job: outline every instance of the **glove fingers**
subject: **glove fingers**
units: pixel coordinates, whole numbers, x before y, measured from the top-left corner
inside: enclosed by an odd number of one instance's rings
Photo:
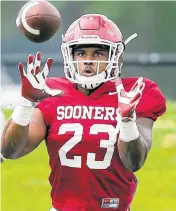
[[[18,65],[19,74],[21,79],[25,76],[26,76],[26,74],[24,70],[24,66],[22,62],[21,61]]]
[[[131,88],[131,91],[127,93],[128,98],[129,97],[133,97],[131,98],[136,97],[134,96],[138,93],[140,93],[141,96],[142,94],[142,93],[145,87],[145,83],[141,81],[142,82],[137,83],[137,81],[133,87],[133,91]]]
[[[142,96],[142,91],[143,91],[145,87],[145,83],[143,81],[141,85],[140,83],[140,87],[137,87],[136,93],[137,92],[135,96],[132,98],[130,102],[131,106],[130,105],[131,109],[135,109],[138,104],[140,99]]]
[[[48,95],[53,96],[61,95],[62,94],[62,90],[51,89],[46,85],[45,84],[43,91],[48,94]]]
[[[44,78],[45,80],[48,75],[50,71],[51,67],[53,63],[53,59],[52,58],[48,58],[47,62],[46,62],[42,72],[43,79]]]
[[[53,63],[53,58],[48,58],[47,63],[46,61],[48,68],[49,72]]]
[[[141,98],[141,94],[139,93],[138,93],[131,99],[130,103],[133,104],[134,103]]]
[[[135,94],[140,93],[141,96],[142,94],[142,93],[145,87],[145,83],[143,82],[138,86],[137,87],[135,93],[134,91]]]
[[[34,56],[31,54],[29,54],[27,62],[27,65],[31,65],[29,64],[33,63],[34,59]]]
[[[121,92],[121,91],[125,89],[124,88],[122,81],[120,77],[117,77],[117,78],[115,82],[116,90],[118,94],[119,96]]]
[[[133,111],[135,110],[138,104],[139,100],[139,98],[137,101],[133,102],[130,106],[130,110]]]
[[[35,58],[34,66],[33,70],[34,68],[34,73],[35,75],[39,73],[40,72],[41,58],[41,53],[42,52],[38,51]]]
[[[34,64],[33,66],[34,58],[34,57],[31,53],[28,57],[27,64],[27,72],[29,73],[33,73],[34,75],[33,70]]]
[[[137,80],[133,86],[130,91],[135,91],[138,86]]]
[[[141,95],[145,87],[145,83],[143,81],[141,88],[140,87],[141,93]]]
[[[131,89],[131,91],[136,91],[137,87],[140,87],[142,85],[143,81],[143,77],[140,77],[135,83]]]

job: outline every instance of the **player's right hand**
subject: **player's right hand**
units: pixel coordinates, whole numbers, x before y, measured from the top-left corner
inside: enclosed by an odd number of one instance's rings
[[[122,118],[122,119],[129,118],[129,119],[133,118],[134,111],[136,108],[139,102],[141,97],[142,97],[142,93],[145,87],[145,82],[144,84],[143,79],[141,76],[135,83],[129,92],[126,92],[123,86],[122,82],[120,78],[117,78],[115,84],[116,84],[116,88],[118,96],[118,105],[120,114]]]
[[[21,93],[23,97],[33,102],[38,102],[41,100],[50,96],[53,96],[60,95],[62,91],[61,90],[51,89],[46,85],[46,80],[51,68],[53,62],[53,58],[48,58],[48,59],[45,64],[43,69],[42,71],[40,67],[41,63],[41,54],[42,53],[38,52],[37,53],[34,60],[34,56],[30,54],[28,57],[26,71],[25,71],[23,63],[20,62],[18,65],[18,68],[20,76],[22,83],[22,93]]]

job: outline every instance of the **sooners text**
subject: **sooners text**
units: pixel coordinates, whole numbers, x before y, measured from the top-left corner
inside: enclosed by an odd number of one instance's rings
[[[58,106],[57,109],[57,118],[58,120],[67,119],[72,119],[70,118],[77,119],[88,119],[105,120],[117,120],[118,109],[113,107],[103,107],[85,106]]]

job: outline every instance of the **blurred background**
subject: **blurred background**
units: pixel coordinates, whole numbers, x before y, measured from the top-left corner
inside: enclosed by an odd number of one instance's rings
[[[149,78],[158,83],[167,100],[167,113],[156,122],[153,135],[154,143],[145,166],[136,174],[139,180],[139,186],[132,205],[132,211],[176,211],[176,113],[176,29],[175,25],[176,15],[176,2],[167,1],[163,2],[149,2],[105,1],[51,1],[57,7],[60,12],[62,19],[62,24],[58,33],[49,41],[42,44],[36,44],[26,39],[16,26],[16,18],[19,11],[26,2],[22,1],[1,1],[1,105],[7,119],[12,111],[5,109],[7,104],[18,102],[20,90],[20,82],[18,74],[17,65],[20,61],[25,62],[29,53],[35,54],[39,49],[42,53],[44,63],[47,57],[53,57],[55,62],[51,71],[50,76],[64,76],[63,71],[62,56],[60,51],[61,39],[61,35],[75,19],[86,13],[100,13],[106,15],[118,25],[122,32],[125,39],[132,34],[137,32],[139,36],[127,45],[125,57],[125,63],[122,70],[123,77],[137,76],[141,76]],[[50,187],[47,180],[50,170],[48,166],[48,159],[46,150],[43,143],[34,152],[21,159],[13,161],[6,160],[2,165],[2,211],[42,211],[47,210],[51,207],[50,196]]]

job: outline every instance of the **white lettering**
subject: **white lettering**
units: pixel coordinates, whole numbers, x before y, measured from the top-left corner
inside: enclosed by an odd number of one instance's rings
[[[57,120],[68,119],[72,119],[70,118],[77,119],[86,119],[109,120],[117,120],[118,109],[116,109],[113,107],[104,107],[82,106],[58,106],[57,109]]]
[[[114,120],[113,114],[114,116],[115,112],[115,108],[113,107],[105,107],[105,112],[106,110],[104,120],[109,120],[109,118],[112,120]]]
[[[65,111],[65,119],[71,119],[73,116],[73,107],[71,106],[66,106]]]
[[[95,114],[94,119],[103,119],[103,116],[102,111],[104,111],[104,107],[95,107]]]
[[[57,118],[58,120],[62,120],[64,117],[64,113],[65,107],[63,106],[58,106],[57,109]]]
[[[82,110],[81,106],[75,106],[73,110],[73,117],[74,119],[78,119],[81,118]]]
[[[84,106],[82,108],[83,110],[82,119],[92,119],[92,112],[94,108],[93,106],[88,106],[90,107]]]

